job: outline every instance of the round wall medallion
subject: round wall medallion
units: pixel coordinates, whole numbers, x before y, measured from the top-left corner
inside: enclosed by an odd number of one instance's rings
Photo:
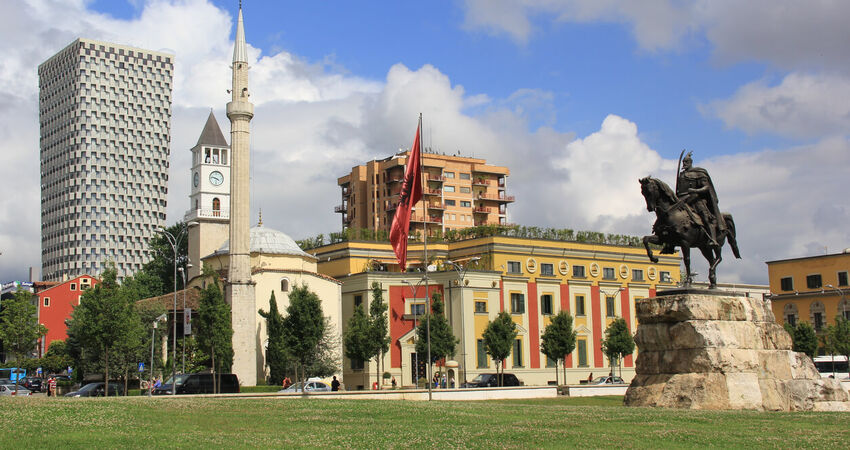
[[[531,258],[527,259],[526,267],[528,272],[533,273],[535,272],[537,267],[537,263],[535,259]]]
[[[590,275],[596,278],[599,274],[600,266],[595,262],[590,265]]]
[[[629,268],[626,264],[622,264],[619,268],[620,276],[624,279],[628,278],[629,272]]]
[[[565,260],[561,260],[559,263],[558,268],[560,274],[561,272],[561,275],[567,275],[569,271],[569,265]]]
[[[657,275],[657,269],[654,267],[649,267],[647,270],[647,277],[651,280],[655,280],[655,279]]]

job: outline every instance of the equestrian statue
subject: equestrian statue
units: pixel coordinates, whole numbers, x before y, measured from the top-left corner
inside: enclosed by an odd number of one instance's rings
[[[650,177],[640,178],[641,190],[646,202],[647,210],[656,214],[656,220],[652,228],[653,234],[643,238],[648,257],[653,262],[658,262],[658,258],[652,252],[650,244],[662,245],[661,254],[674,254],[676,246],[681,249],[686,271],[683,285],[689,287],[694,279],[690,267],[690,248],[698,248],[709,263],[709,289],[716,288],[716,267],[722,261],[721,250],[727,239],[735,257],[741,259],[735,236],[735,225],[731,214],[720,212],[716,192],[708,172],[704,168],[693,167],[692,152],[688,152],[684,159],[680,156],[681,171],[677,168],[678,173],[675,192],[663,181]]]

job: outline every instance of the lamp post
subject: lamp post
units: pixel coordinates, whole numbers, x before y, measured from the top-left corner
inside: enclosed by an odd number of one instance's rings
[[[173,332],[172,357],[172,373],[171,377],[172,385],[172,395],[176,395],[176,384],[175,379],[176,365],[177,315],[177,290],[176,290],[178,258],[179,249],[183,239],[186,235],[189,227],[197,224],[197,222],[190,222],[182,224],[176,236],[161,226],[158,231],[163,234],[173,249],[173,265],[174,269],[173,276]]]
[[[419,371],[418,360],[418,351],[414,351],[414,371],[415,376],[414,383],[415,388],[418,388]],[[406,280],[401,281],[409,286],[413,292],[413,298],[415,301],[418,288],[425,279],[424,276],[415,286],[410,282]],[[416,350],[415,345],[418,332],[416,331],[417,325],[417,309],[411,308],[414,318],[414,350]]]
[[[178,270],[181,274],[182,279],[183,283],[183,298],[182,313],[184,328],[184,335],[182,341],[182,368],[181,373],[185,373],[185,345],[186,333],[185,329],[186,317],[186,275],[185,271],[183,267],[179,267]],[[192,264],[187,262],[186,267],[187,269],[193,267]]]
[[[458,284],[460,288],[460,301],[461,323],[461,338],[463,366],[463,379],[464,383],[467,383],[467,354],[465,328],[465,320],[466,314],[464,310],[464,286],[465,276],[469,268],[470,263],[479,261],[481,258],[476,256],[469,259],[463,266],[457,262],[449,260],[450,261],[445,261],[454,268],[458,276]]]

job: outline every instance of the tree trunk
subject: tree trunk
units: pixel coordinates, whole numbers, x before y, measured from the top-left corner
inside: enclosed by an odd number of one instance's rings
[[[124,384],[124,396],[127,396],[128,394],[128,384],[129,370],[125,365]]]
[[[215,365],[215,348],[213,345],[211,348],[211,369],[212,373],[213,389],[213,394],[217,393],[216,386],[216,381],[215,376],[216,372]]]
[[[556,386],[559,386],[558,373],[558,361],[556,360],[555,368],[556,380]]]
[[[376,385],[378,390],[382,389],[381,388],[381,384],[380,363],[380,351],[376,357]]]
[[[563,361],[562,369],[563,371],[563,377],[564,383],[566,386],[566,357],[569,355],[565,355],[562,361]]]

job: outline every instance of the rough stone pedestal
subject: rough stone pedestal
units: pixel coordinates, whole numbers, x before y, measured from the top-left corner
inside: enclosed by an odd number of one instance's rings
[[[650,406],[695,409],[747,409],[789,411],[804,410],[850,410],[850,396],[837,380],[821,378],[810,358],[803,354],[792,351],[791,337],[775,321],[769,300],[750,298],[743,294],[701,290],[678,290],[652,298],[639,300],[636,305],[636,313],[639,324],[635,338],[639,353],[636,362],[636,374],[625,396],[625,404],[629,406]]]

